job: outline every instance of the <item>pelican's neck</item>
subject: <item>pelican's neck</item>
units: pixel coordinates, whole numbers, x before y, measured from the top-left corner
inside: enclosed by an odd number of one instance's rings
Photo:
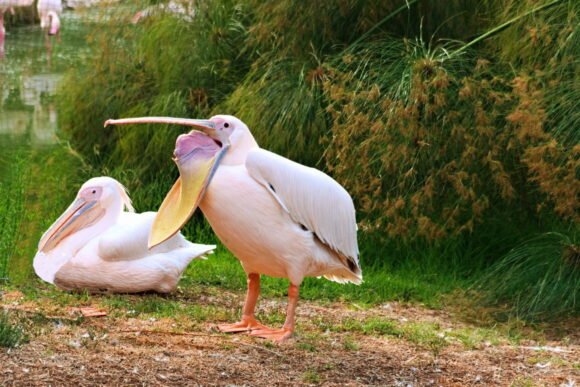
[[[106,206],[105,213],[97,222],[67,237],[53,249],[47,253],[38,251],[34,259],[33,264],[36,273],[45,281],[53,283],[56,274],[62,266],[72,259],[81,249],[97,236],[101,234],[113,225],[117,223],[119,217],[123,210],[123,203],[120,197],[113,199],[112,203]]]
[[[259,147],[251,132],[246,128],[239,128],[234,132],[230,138],[230,148],[226,152],[219,165],[237,165],[245,163],[247,156],[250,151]]]

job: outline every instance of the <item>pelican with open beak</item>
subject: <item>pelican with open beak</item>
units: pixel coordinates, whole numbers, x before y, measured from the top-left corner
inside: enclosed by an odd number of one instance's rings
[[[180,233],[174,235],[152,249],[148,249],[149,232],[156,216],[155,212],[134,213],[133,207],[124,187],[117,181],[109,177],[97,177],[89,180],[82,186],[73,202],[68,208],[42,236],[33,263],[35,271],[42,279],[66,290],[84,289],[95,292],[116,292],[129,293],[151,291],[166,293],[175,289],[180,276],[192,259],[204,257],[212,252],[215,246],[189,243]]]
[[[358,259],[357,229],[354,206],[351,197],[342,186],[323,172],[299,164],[260,148],[246,125],[234,116],[219,115],[207,120],[194,120],[158,117],[150,117],[106,121],[105,125],[112,124],[159,123],[191,126],[198,129],[177,138],[174,157],[181,176],[166,197],[155,219],[150,241],[152,246],[176,233],[189,218],[198,205],[223,244],[240,260],[248,279],[248,290],[241,320],[237,323],[220,325],[219,329],[225,332],[249,331],[251,335],[282,341],[291,336],[295,326],[295,313],[300,285],[306,276],[323,276],[333,281],[361,284],[362,274]],[[255,318],[254,312],[259,292],[261,274],[289,279],[287,317],[282,329],[271,329],[260,324]]]
[[[185,134],[178,137],[173,159],[176,163],[180,173],[184,178],[179,178],[168,193],[159,210],[164,215],[156,217],[149,239],[149,247],[155,246],[171,237],[181,229],[193,214],[199,203],[225,152],[229,147],[228,138],[217,131],[212,121],[188,119],[156,117],[139,118],[118,120],[108,120],[104,126],[113,125],[148,123],[173,124],[195,127],[204,131],[192,130],[189,134]]]

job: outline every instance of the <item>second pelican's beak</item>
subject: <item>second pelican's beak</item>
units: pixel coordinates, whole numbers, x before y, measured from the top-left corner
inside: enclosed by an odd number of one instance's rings
[[[177,138],[174,158],[180,173],[180,177],[173,186],[163,201],[152,226],[149,238],[149,249],[168,239],[180,230],[191,217],[198,206],[218,166],[221,159],[228,147],[218,143],[210,137],[200,131],[193,131],[188,134],[181,135]]]
[[[180,135],[177,139],[174,154],[174,158],[180,173],[180,177],[169,191],[160,207],[151,229],[149,237],[148,246],[152,248],[168,239],[178,232],[190,218],[199,204],[222,157],[229,147],[229,142],[218,136],[214,122],[210,120],[190,119],[167,117],[141,117],[106,121],[104,126],[113,125],[140,124],[145,123],[171,124],[195,127],[203,132],[194,130],[188,134]]]
[[[65,238],[81,230],[94,224],[105,215],[105,209],[101,207],[98,201],[87,201],[86,199],[79,197],[68,208],[44,234],[41,239],[38,246],[39,251],[46,253],[53,249]]]

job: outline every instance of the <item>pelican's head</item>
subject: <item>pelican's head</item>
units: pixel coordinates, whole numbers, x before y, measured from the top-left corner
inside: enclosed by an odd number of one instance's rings
[[[40,240],[38,247],[39,252],[47,253],[53,249],[66,238],[82,230],[96,225],[108,212],[118,216],[125,206],[130,212],[134,211],[125,189],[119,182],[112,178],[108,177],[97,177],[89,180],[82,185],[74,201],[67,209],[44,234]]]
[[[239,119],[233,116],[225,115],[216,115],[207,120],[174,118],[166,117],[146,117],[115,120],[108,120],[104,126],[112,124],[116,125],[146,123],[172,124],[188,126],[197,128],[188,133],[178,136],[174,152],[174,159],[180,172],[180,178],[167,195],[158,212],[150,234],[149,247],[152,247],[166,240],[176,233],[189,219],[199,204],[212,177],[220,163],[232,165],[244,163],[248,152],[257,145],[247,126]]]

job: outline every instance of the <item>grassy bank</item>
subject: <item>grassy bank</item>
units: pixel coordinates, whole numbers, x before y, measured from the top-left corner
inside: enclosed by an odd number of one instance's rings
[[[580,119],[577,94],[579,5],[572,1],[451,1],[326,1],[323,9],[286,0],[272,5],[250,0],[198,1],[194,21],[161,11],[136,25],[126,23],[132,12],[117,15],[106,31],[93,33],[94,58],[69,73],[60,94],[61,126],[73,145],[96,170],[119,178],[131,189],[139,209],[156,208],[177,174],[170,158],[176,135],[184,129],[175,127],[100,128],[107,118],[141,115],[204,117],[217,113],[235,114],[245,121],[263,147],[328,172],[348,189],[357,204],[365,285],[359,288],[339,287],[320,280],[308,280],[305,297],[352,297],[373,302],[393,298],[435,302],[441,292],[468,287],[484,275],[497,279],[478,289],[497,302],[510,302],[521,317],[555,317],[578,313],[579,303],[573,302],[564,310],[522,314],[518,297],[504,297],[497,285],[521,274],[516,270],[500,270],[501,265],[513,265],[511,250],[543,233],[556,232],[566,235],[564,251],[577,251],[580,150],[576,128]],[[226,287],[243,287],[243,277],[231,256],[209,262],[199,280]],[[199,216],[184,229],[192,239],[208,241],[213,237]],[[517,282],[520,290],[535,289],[536,297],[544,297],[546,289],[534,285],[545,280],[540,271]],[[541,258],[566,271],[575,260],[561,259],[557,249],[551,249]],[[567,288],[551,287],[550,297],[563,299],[579,281],[575,270]],[[274,293],[284,293],[282,283],[270,279],[266,286]]]
[[[4,287],[26,289],[29,294],[35,294],[36,289],[46,287],[35,277],[32,267],[32,262],[40,236],[73,200],[80,185],[88,178],[103,173],[86,165],[81,157],[63,143],[49,149],[34,150],[24,146],[15,149],[7,154],[10,158],[2,166],[11,168],[11,174],[5,174],[7,184],[2,184],[2,206],[4,232],[0,240],[4,259],[1,266]],[[363,304],[377,304],[388,300],[417,301],[433,306],[441,305],[440,293],[450,291],[464,283],[462,276],[451,272],[434,275],[432,269],[418,267],[424,264],[425,260],[405,260],[405,265],[387,268],[385,264],[375,264],[369,259],[365,264],[365,281],[362,286],[340,285],[321,279],[308,278],[301,289],[301,297],[306,299],[339,300]],[[207,261],[196,260],[190,265],[180,283],[184,289],[209,288],[243,291],[246,285],[245,275],[238,261],[221,245],[216,253]],[[148,185],[141,189],[137,188],[130,193],[138,212],[155,208],[155,202],[163,197],[166,190]],[[198,213],[183,231],[190,240],[202,243],[218,243],[217,239],[202,217]],[[284,279],[263,278],[263,293],[266,297],[273,296],[285,297],[288,284]],[[125,175],[116,175],[122,182]]]
[[[87,165],[81,156],[64,143],[49,147],[31,148],[22,141],[15,141],[21,145],[8,147],[0,164],[3,180],[0,189],[3,232],[0,239],[2,284],[5,289],[15,288],[24,289],[32,296],[45,287],[32,271],[32,262],[40,236],[73,200],[80,185],[90,177],[107,173]],[[323,279],[307,278],[301,289],[301,297],[305,299],[334,301],[341,300],[362,305],[382,303],[391,300],[422,302],[434,307],[441,306],[441,295],[467,283],[465,273],[450,271],[435,272],[438,260],[436,256],[428,257],[400,256],[400,263],[396,263],[397,254],[410,254],[401,250],[397,253],[380,250],[379,242],[365,239],[360,242],[363,247],[364,283],[360,286],[335,284]],[[205,288],[219,290],[244,291],[246,284],[245,275],[238,261],[221,245],[208,261],[195,260],[186,271],[180,283],[183,289]],[[167,187],[157,184],[150,184],[134,188],[130,193],[137,211],[153,210],[165,194]],[[202,243],[219,243],[200,213],[184,229],[185,234],[190,240]],[[288,284],[284,279],[263,278],[263,293],[265,297],[285,297]],[[126,172],[111,174],[121,181],[131,181],[130,174]],[[372,253],[392,257],[391,262],[378,262]],[[427,254],[435,254],[431,249]]]
[[[78,188],[88,174],[87,169],[73,151],[63,145],[47,148],[32,148],[20,139],[15,139],[5,144],[3,158],[0,162],[0,172],[3,180],[0,186],[0,208],[3,231],[0,241],[0,273],[4,281],[15,283],[23,283],[29,281],[34,275],[31,264],[40,236],[60,214],[72,200]]]

